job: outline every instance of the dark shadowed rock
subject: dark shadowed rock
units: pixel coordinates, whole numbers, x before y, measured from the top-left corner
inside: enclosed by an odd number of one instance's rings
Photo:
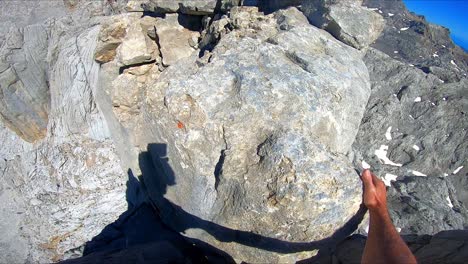
[[[395,226],[401,229],[401,234],[434,234],[443,230],[464,229],[464,220],[467,215],[466,209],[462,207],[458,201],[455,190],[451,183],[449,178],[431,177],[425,178],[414,176],[409,177],[404,177],[393,183],[388,192],[388,204],[391,217]]]
[[[408,245],[419,263],[468,263],[468,234],[467,230],[453,230],[451,231],[442,231],[432,236],[428,235],[419,236],[411,235],[404,235],[403,239]],[[359,235],[354,235],[341,243],[331,255],[324,261],[312,262],[321,264],[330,263],[360,263],[366,240],[366,237]],[[326,261],[333,259],[333,261]]]
[[[388,1],[386,0],[364,0],[363,5],[373,9],[377,13],[381,14],[385,20],[385,26],[382,33],[373,46],[395,59],[408,63],[422,69],[426,72],[430,72],[436,75],[445,82],[458,82],[460,78],[465,77],[468,69],[468,54],[459,47],[453,43],[449,35],[450,33],[448,29],[440,26],[428,23],[423,16],[419,16],[408,11],[401,0]]]

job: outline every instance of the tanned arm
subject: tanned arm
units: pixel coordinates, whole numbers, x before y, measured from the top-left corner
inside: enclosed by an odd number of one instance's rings
[[[362,263],[366,264],[370,263],[409,264],[417,263],[415,257],[402,239],[392,223],[387,209],[386,192],[385,184],[372,173],[368,170],[364,170],[361,177],[364,187],[363,201],[369,210],[370,218],[369,232],[362,258]]]

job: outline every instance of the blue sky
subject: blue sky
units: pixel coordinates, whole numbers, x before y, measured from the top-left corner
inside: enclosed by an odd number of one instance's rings
[[[468,50],[468,0],[403,0],[409,10],[417,14],[425,16],[427,20],[433,23],[444,26],[450,29],[452,36],[452,38],[457,45],[461,46],[466,50]]]

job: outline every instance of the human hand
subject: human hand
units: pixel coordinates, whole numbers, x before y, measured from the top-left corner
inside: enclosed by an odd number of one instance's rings
[[[386,187],[382,180],[381,180],[374,175],[370,170],[367,169],[362,172],[361,179],[363,183],[363,202],[366,206],[369,209],[370,213],[381,213],[385,214],[388,212],[387,210]]]

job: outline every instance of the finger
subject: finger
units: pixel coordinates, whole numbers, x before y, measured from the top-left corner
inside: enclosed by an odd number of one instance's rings
[[[378,182],[380,182],[384,183],[374,174],[375,173],[370,172],[372,179],[372,181],[375,187],[376,186],[380,183]]]
[[[375,188],[373,183],[372,176],[370,170],[366,169],[365,169],[362,174],[361,179],[364,185],[364,188],[368,190],[374,188]]]

